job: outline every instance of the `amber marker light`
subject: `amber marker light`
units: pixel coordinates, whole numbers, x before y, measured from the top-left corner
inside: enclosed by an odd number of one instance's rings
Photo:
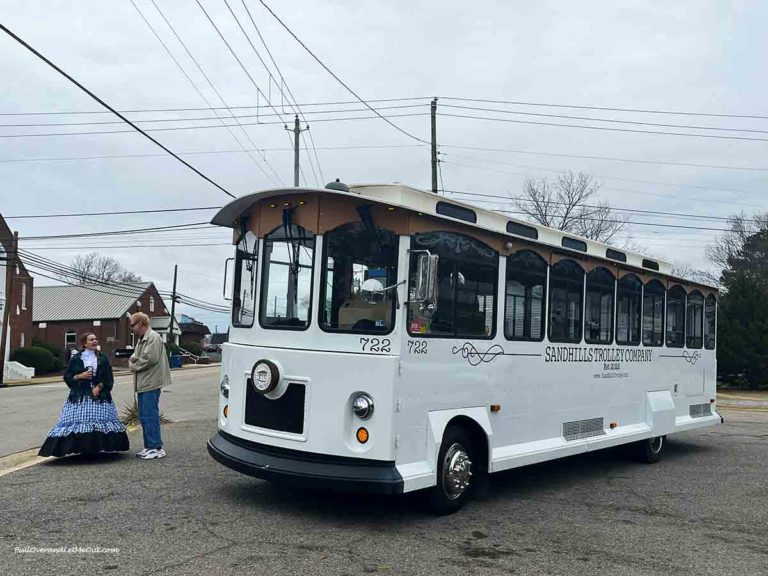
[[[364,427],[359,427],[361,428],[358,428],[356,433],[356,437],[359,443],[364,444],[369,440],[369,434],[368,430]]]
[[[501,409],[501,405],[499,404],[494,404],[490,405],[490,411],[493,413],[499,412]]]
[[[223,409],[223,415],[226,419],[228,416],[228,405],[225,405]]]

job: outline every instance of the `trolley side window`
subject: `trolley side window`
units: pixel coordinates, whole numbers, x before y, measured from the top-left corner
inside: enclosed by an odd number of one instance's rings
[[[585,342],[592,344],[610,344],[613,340],[615,278],[606,268],[598,267],[589,272],[586,277],[586,309]]]
[[[680,286],[675,286],[668,291],[667,308],[667,320],[666,343],[667,347],[673,347],[682,348],[685,342],[685,310],[686,294],[684,289]]]
[[[549,340],[553,342],[564,342],[577,343],[581,341],[582,331],[584,270],[575,262],[571,260],[562,260],[550,267],[550,291]]]
[[[617,291],[616,334],[616,343],[622,345],[639,345],[641,340],[641,315],[642,293],[642,282],[633,274],[624,275],[618,282]]]
[[[703,344],[704,299],[701,293],[697,291],[693,291],[688,295],[687,304],[687,314],[686,325],[687,329],[686,340],[686,346],[689,348],[702,348]]]
[[[716,337],[716,299],[714,295],[710,294],[706,299],[705,304],[704,329],[704,345],[706,349],[711,350],[715,349]]]
[[[243,235],[236,248],[232,310],[232,324],[236,327],[252,327],[255,319],[255,302],[257,267],[257,237],[250,230]]]
[[[312,233],[299,226],[292,224],[278,228],[264,238],[264,258],[259,320],[262,327],[280,329],[305,329],[309,326],[312,295],[312,279],[314,248],[314,237]]]
[[[666,291],[662,283],[657,280],[651,280],[644,286],[643,299],[643,336],[642,340],[644,346],[663,346],[664,330],[665,298]]]
[[[413,235],[411,246],[408,316],[408,333],[417,336],[432,336],[478,338],[492,338],[495,332],[495,308],[498,273],[498,255],[496,251],[476,239],[459,234],[446,232],[431,232]],[[438,285],[436,306],[431,310],[415,300],[417,259],[425,251],[438,256],[437,281]]]
[[[322,330],[359,333],[388,333],[393,329],[396,291],[393,287],[397,282],[398,237],[390,231],[367,227],[360,223],[349,223],[326,233],[324,237],[324,262],[321,285],[320,324]]]
[[[510,340],[541,341],[544,337],[544,324],[546,293],[547,262],[537,254],[528,250],[522,250],[507,257],[504,331],[506,338]]]

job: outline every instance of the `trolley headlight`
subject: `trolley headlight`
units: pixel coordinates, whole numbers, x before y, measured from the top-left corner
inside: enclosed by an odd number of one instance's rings
[[[374,411],[374,403],[372,398],[366,394],[359,394],[354,399],[352,403],[352,412],[358,417],[362,419],[367,419],[371,417]]]
[[[230,388],[229,384],[229,380],[227,375],[225,375],[220,384],[220,392],[223,397],[228,399],[229,397]]]

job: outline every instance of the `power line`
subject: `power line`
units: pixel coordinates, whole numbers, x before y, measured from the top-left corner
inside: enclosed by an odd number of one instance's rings
[[[129,0],[141,18],[159,42],[193,88],[207,105],[212,112],[216,113],[213,109],[213,105],[198,87],[184,69],[163,40],[138,7],[134,0]],[[254,156],[249,153],[249,156],[256,167],[268,178],[280,184],[280,181],[273,178],[256,160]],[[235,135],[234,131],[230,128],[227,129],[237,144],[245,151],[245,147]],[[220,120],[223,125],[223,120]]]
[[[445,108],[508,114],[565,119],[593,121],[622,124],[674,128],[701,130],[741,132],[767,134],[768,130],[737,128],[731,128],[704,126],[659,123],[612,119],[556,114],[550,114],[490,108],[442,104],[441,107]]]
[[[576,105],[571,105],[522,101],[498,100],[471,98],[462,98],[441,96],[440,100],[446,100],[516,105],[542,107],[564,108],[637,113],[676,115],[707,117],[742,118],[747,119],[768,119],[768,116],[741,114],[709,113],[685,111],[679,111],[656,109],[645,109]]]
[[[104,101],[67,73],[14,33],[0,22],[0,29],[36,56],[87,94],[93,99],[121,119],[135,130],[144,136],[165,151],[205,180],[232,198],[236,198],[236,196],[214,181],[148,134]]]
[[[556,153],[514,149],[485,147],[451,144],[441,144],[441,148],[448,148],[516,154],[544,156],[607,161],[629,163],[673,166],[729,170],[746,171],[768,172],[768,167],[733,166],[696,163],[677,162],[653,160],[630,159],[617,157]]]
[[[84,217],[93,216],[107,216],[118,215],[141,214],[169,213],[178,212],[200,211],[209,210],[218,210],[222,206],[209,206],[205,207],[179,208],[156,209],[138,210],[129,210],[102,212],[61,213],[57,214],[12,215],[3,217],[7,220],[12,219],[29,219],[52,218]]]
[[[542,122],[480,116],[465,115],[461,114],[439,113],[439,115],[447,117],[487,121],[533,125],[558,127],[629,133],[690,137],[747,141],[768,141],[768,138],[764,138],[716,135],[710,134],[699,134],[675,132],[644,130],[639,130],[627,128],[615,128],[600,126],[577,125],[549,122]]]
[[[85,233],[81,233],[54,235],[32,236],[20,237],[20,240],[33,240],[88,237],[99,236],[125,235],[165,230],[168,231],[176,231],[182,229],[211,229],[215,227],[206,222],[199,222],[197,223],[191,223],[175,225],[133,229],[106,231],[93,231]]]
[[[334,73],[329,67],[324,64],[272,10],[263,0],[260,0],[261,3],[267,10],[280,24],[304,49],[319,64],[338,82],[350,93],[385,122],[397,130],[410,138],[422,143],[427,144],[428,142],[406,131],[381,114],[368,103],[364,100]]]

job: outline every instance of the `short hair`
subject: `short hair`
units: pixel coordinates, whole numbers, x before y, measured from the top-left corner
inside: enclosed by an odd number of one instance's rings
[[[142,325],[149,326],[150,322],[149,316],[142,312],[135,312],[131,317],[131,324],[138,322]]]

